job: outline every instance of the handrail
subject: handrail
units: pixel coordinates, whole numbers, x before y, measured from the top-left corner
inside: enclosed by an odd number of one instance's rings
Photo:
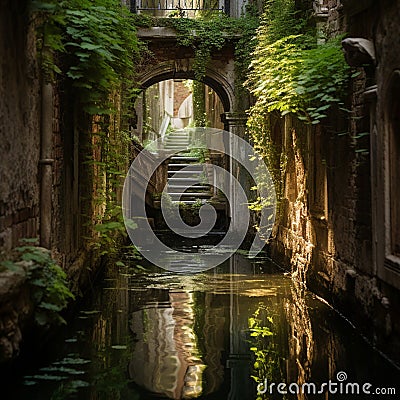
[[[159,130],[159,137],[161,137],[162,144],[163,142],[164,144],[166,133],[166,132],[170,123],[171,119],[172,116],[169,113],[165,112],[164,111],[164,115],[161,126]]]
[[[219,0],[131,0],[131,11],[136,13],[144,11],[167,11],[176,12],[178,16],[182,17],[187,16],[185,11],[219,11],[224,12],[224,7]]]

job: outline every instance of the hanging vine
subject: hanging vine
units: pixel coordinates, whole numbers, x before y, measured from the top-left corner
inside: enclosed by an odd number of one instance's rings
[[[283,115],[293,113],[300,119],[312,124],[317,124],[327,116],[327,111],[332,105],[342,103],[349,79],[349,68],[345,61],[340,42],[342,37],[329,38],[322,44],[318,44],[316,31],[311,27],[309,11],[296,11],[295,0],[268,0],[262,22],[257,33],[257,45],[253,53],[249,76],[246,85],[257,100],[250,113],[263,113],[277,110]]]
[[[257,9],[253,6],[247,6],[245,14],[239,18],[232,18],[223,13],[215,12],[211,12],[201,15],[196,18],[184,18],[180,17],[164,18],[152,17],[144,14],[134,15],[134,20],[137,27],[149,27],[160,26],[172,28],[176,31],[178,45],[189,47],[193,49],[195,54],[193,69],[196,80],[202,80],[205,76],[207,64],[210,62],[212,52],[220,50],[229,43],[233,43],[235,48],[235,59],[244,75],[250,61],[250,56],[252,48],[252,38],[259,23]]]
[[[130,82],[133,90],[135,60],[139,58],[139,44],[136,34],[136,29],[129,11],[126,7],[122,7],[118,0],[72,0],[66,1],[46,0],[32,1],[32,9],[34,16],[42,21],[38,29],[38,44],[43,56],[42,65],[46,74],[57,74],[59,78],[67,80],[74,89],[76,98],[86,112],[90,114],[111,113],[111,103],[109,99],[113,91]],[[53,56],[47,57],[48,51],[42,50],[50,50]]]

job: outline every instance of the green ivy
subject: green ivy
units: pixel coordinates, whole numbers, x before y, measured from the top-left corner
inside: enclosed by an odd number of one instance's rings
[[[119,0],[70,0],[66,1],[46,0],[33,2],[33,12],[41,17],[43,22],[39,29],[39,43],[41,47],[43,57],[42,64],[48,76],[55,72],[70,81],[76,95],[84,110],[91,114],[110,113],[110,106],[109,99],[110,93],[124,83],[134,81],[135,61],[138,57],[139,51],[139,45],[131,14],[127,8],[122,6]],[[47,56],[51,53],[52,57]]]
[[[74,100],[77,109],[86,112],[79,115],[74,123],[76,127],[91,136],[87,141],[88,145],[85,151],[89,154],[87,163],[92,167],[93,179],[93,195],[87,216],[87,224],[91,226],[88,245],[96,250],[99,255],[115,256],[123,243],[126,233],[120,204],[121,188],[131,160],[130,148],[131,139],[127,131],[127,120],[131,117],[133,101],[137,94],[135,78],[137,61],[143,48],[137,38],[134,17],[126,6],[121,5],[120,0],[38,0],[33,3],[32,12],[39,18],[38,41],[42,56],[42,65],[46,78],[56,80],[66,88]],[[97,215],[92,216],[92,207]],[[89,113],[93,118],[86,118]]]
[[[299,2],[292,0],[267,0],[257,33],[256,42],[245,85],[254,96],[254,103],[248,112],[247,132],[260,156],[264,159],[273,178],[278,199],[282,197],[283,177],[286,168],[287,156],[281,149],[279,143],[274,143],[271,133],[271,122],[289,113],[309,124],[318,124],[327,116],[330,109],[344,101],[350,72],[341,49],[341,37],[331,38],[320,44],[320,34],[316,30],[312,16],[312,9],[305,7],[298,9]],[[251,205],[255,210],[262,206],[262,200]],[[278,203],[278,214],[280,211],[280,203]]]
[[[193,101],[193,108],[194,126],[200,127],[204,127],[209,126],[209,123],[205,107],[205,89],[204,84],[198,81],[193,81],[192,87]]]
[[[251,64],[251,72],[246,83],[257,100],[255,107],[256,112],[260,111],[264,109],[270,112],[275,110],[279,110],[284,114],[290,112],[295,112],[299,110],[301,106],[301,98],[296,90],[296,83],[299,70],[303,61],[303,54],[297,43],[300,36],[293,35],[278,40],[271,44],[259,44],[253,55],[254,59]]]
[[[256,99],[256,103],[249,113],[260,113],[271,112],[277,110],[283,115],[290,113],[296,114],[299,118],[312,124],[316,124],[327,116],[327,110],[334,105],[342,102],[349,78],[349,68],[345,61],[340,42],[342,37],[332,38],[321,44],[317,44],[317,34],[310,26],[307,12],[301,13],[295,9],[295,0],[269,0],[260,27],[257,33],[257,44],[250,67],[249,79],[245,83]]]
[[[135,24],[139,27],[163,26],[173,28],[177,33],[177,41],[178,45],[189,47],[193,49],[195,54],[195,58],[193,67],[195,79],[200,81],[205,77],[207,65],[211,59],[212,52],[220,50],[229,43],[233,43],[235,48],[235,56],[238,68],[244,72],[250,61],[250,55],[252,48],[252,40],[259,22],[257,13],[254,7],[248,7],[245,15],[239,18],[232,18],[223,13],[215,12],[210,12],[200,15],[196,18],[158,18],[140,14],[134,16]]]
[[[349,80],[350,68],[345,61],[341,45],[341,41],[342,37],[337,37],[327,41],[323,44],[304,52],[304,60],[296,80],[296,92],[302,99],[299,115],[299,119],[316,124],[327,116],[327,110],[331,108],[333,104],[343,104]]]
[[[94,230],[96,233],[96,240],[91,240],[91,245],[101,256],[106,255],[110,258],[114,258],[119,255],[119,251],[124,243],[127,236],[121,203],[121,194],[124,181],[129,168],[131,141],[129,133],[122,131],[111,131],[104,129],[96,133],[101,149],[101,159],[94,161],[91,157],[86,163],[96,166],[97,172],[97,178],[95,182],[96,188],[96,195],[94,199],[94,204],[97,210],[101,210],[94,222]],[[136,225],[132,222],[128,222],[131,229],[135,229]]]

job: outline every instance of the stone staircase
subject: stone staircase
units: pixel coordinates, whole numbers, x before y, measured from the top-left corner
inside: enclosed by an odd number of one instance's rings
[[[166,139],[164,147],[167,150],[179,151],[179,153],[174,155],[170,158],[168,169],[168,175],[167,192],[173,202],[180,202],[186,204],[194,204],[200,201],[205,202],[212,197],[211,187],[208,181],[208,177],[204,165],[200,165],[198,157],[190,155],[188,148],[190,142],[189,133],[181,129],[170,133]]]
[[[179,150],[187,150],[189,145],[189,133],[186,131],[182,129],[183,130],[178,130],[174,131],[167,135],[166,139],[165,140],[164,149],[174,151]]]

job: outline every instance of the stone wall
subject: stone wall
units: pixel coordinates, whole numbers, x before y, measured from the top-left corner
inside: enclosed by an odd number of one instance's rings
[[[37,56],[34,29],[28,22],[27,1],[16,2],[11,0],[0,0],[0,49],[1,59],[8,62],[0,62],[0,149],[1,157],[0,200],[0,247],[7,250],[19,244],[20,238],[37,236],[38,229],[39,201],[39,177],[40,109],[39,70],[36,62]]]
[[[21,244],[20,239],[38,236],[39,222],[39,193],[40,123],[41,100],[34,28],[29,22],[28,9],[28,1],[17,2],[10,0],[0,0],[0,53],[2,61],[0,65],[0,152],[1,156],[0,199],[0,239],[1,259],[5,259],[12,248]],[[29,324],[33,306],[30,297],[25,275],[5,270],[0,268],[0,363],[19,355],[23,329]]]
[[[389,194],[385,194],[384,188],[388,185],[384,172],[388,168],[385,159],[398,153],[389,146],[390,138],[383,139],[390,134],[390,115],[387,102],[391,76],[396,68],[400,68],[399,29],[395,22],[400,10],[400,1],[367,2],[343,1],[344,7],[338,0],[330,0],[327,4],[329,11],[327,24],[331,32],[349,32],[349,36],[372,40],[375,45],[377,60],[376,74],[372,66],[357,69],[360,75],[352,79],[348,102],[351,108],[350,114],[333,111],[323,126],[309,127],[288,116],[282,121],[275,137],[276,143],[287,156],[287,164],[282,176],[284,188],[271,248],[272,256],[281,262],[291,266],[293,276],[297,277],[343,312],[348,318],[380,348],[399,362],[399,338],[400,275],[387,267],[387,260],[400,266],[398,258],[385,255],[389,227],[393,213],[393,206],[385,206]],[[368,94],[377,82],[374,99],[368,99]]]

